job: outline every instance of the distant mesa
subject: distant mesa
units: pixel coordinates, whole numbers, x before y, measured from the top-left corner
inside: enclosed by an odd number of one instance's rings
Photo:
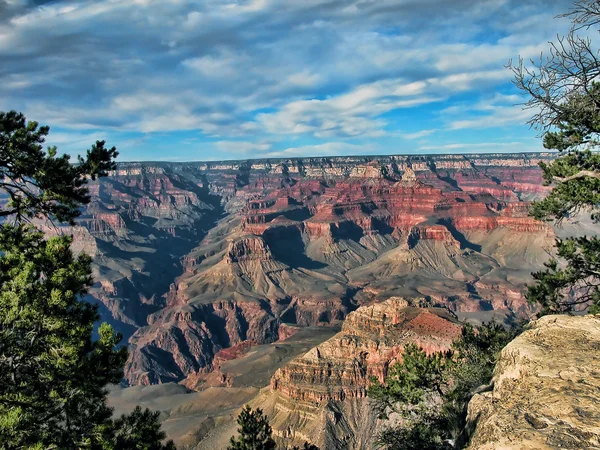
[[[408,186],[412,186],[416,185],[418,181],[415,173],[412,168],[408,167],[407,167],[404,172],[402,176],[401,183],[404,185]]]

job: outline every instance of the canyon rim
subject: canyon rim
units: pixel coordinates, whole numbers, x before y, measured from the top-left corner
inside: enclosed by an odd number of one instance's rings
[[[130,350],[123,387],[112,390],[111,401],[119,413],[137,402],[162,411],[163,427],[179,444],[200,449],[226,445],[228,437],[235,433],[235,414],[243,404],[264,405],[278,437],[298,444],[309,438],[327,448],[372,449],[369,439],[380,425],[365,392],[368,375],[383,377],[406,343],[416,342],[432,350],[448,349],[462,321],[477,323],[493,320],[508,323],[529,317],[534,312],[524,297],[525,285],[550,256],[555,236],[595,229],[593,225],[574,220],[557,230],[528,216],[530,202],[547,194],[537,163],[552,160],[552,153],[525,154],[343,157],[191,163],[121,163],[112,175],[92,185],[93,198],[75,227],[47,227],[47,233],[73,233],[76,249],[93,255],[96,284],[88,297],[101,305],[102,316],[127,337]]]

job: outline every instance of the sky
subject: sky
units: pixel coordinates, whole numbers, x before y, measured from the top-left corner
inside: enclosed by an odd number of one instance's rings
[[[522,109],[525,99],[512,83],[512,74],[505,66],[509,60],[537,58],[550,47],[548,42],[569,30],[569,20],[554,17],[571,9],[572,0],[94,0],[46,1],[0,0],[0,111],[16,110],[51,128],[47,143],[75,156],[99,139],[119,148],[119,161],[188,161],[349,155],[514,152],[543,150],[538,134],[526,124],[533,112]]]

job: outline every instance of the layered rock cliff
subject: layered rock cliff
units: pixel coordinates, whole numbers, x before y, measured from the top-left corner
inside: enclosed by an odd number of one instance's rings
[[[374,436],[381,425],[372,402],[366,395],[370,377],[384,379],[391,364],[402,359],[403,348],[413,342],[429,352],[448,350],[453,342],[461,333],[461,327],[449,311],[439,308],[419,308],[402,298],[391,298],[381,303],[361,307],[348,315],[340,333],[277,370],[271,380],[271,390],[262,394],[255,402],[269,415],[275,434],[282,439],[298,444],[306,440],[327,449],[374,449]]]
[[[165,306],[165,294],[174,280],[181,272],[180,258],[188,253],[222,214],[220,198],[211,194],[203,182],[204,177],[198,173],[192,176],[179,170],[176,166],[128,163],[122,165],[110,176],[91,184],[92,201],[85,209],[74,229],[64,229],[60,232],[74,232],[76,245],[82,246],[82,250],[94,249],[94,277],[97,283],[90,291],[90,297],[101,305],[102,318],[109,321],[127,338],[139,328],[146,325],[148,316]]]
[[[530,324],[527,330],[504,348],[496,368],[490,391],[474,396],[469,405],[469,421],[473,433],[468,450],[517,449],[521,450],[570,449],[600,449],[600,318],[596,316],[562,316],[546,316]]]
[[[179,382],[210,403],[191,407],[189,423],[184,409],[166,415],[171,436],[179,440],[185,428],[186,443],[202,442],[199,448],[220,448],[235,431],[233,403],[217,421],[216,405],[238,395],[269,412],[277,435],[298,443],[316,440],[324,448],[369,449],[379,424],[365,393],[368,376],[383,377],[390,363],[399,358],[406,342],[416,342],[430,350],[447,348],[457,329],[453,315],[475,321],[530,315],[531,308],[524,299],[524,286],[549,257],[556,230],[527,216],[530,201],[546,194],[537,162],[553,157],[549,154],[471,155],[349,157],[198,163],[123,163],[113,175],[90,186],[94,198],[74,228],[51,229],[51,233],[74,233],[78,250],[93,254],[96,283],[89,297],[101,304],[101,314],[129,338],[130,356],[126,369],[127,380],[132,386]],[[332,333],[344,323],[342,332],[326,343],[323,338],[306,347],[288,364],[290,348],[309,330]],[[129,389],[140,393],[160,386],[135,386]],[[386,301],[393,296],[405,298],[413,307],[398,300]],[[207,414],[199,425],[197,419],[200,410]],[[254,401],[258,388],[266,388]],[[597,224],[586,231],[598,232]]]
[[[522,292],[532,270],[541,267],[553,242],[553,230],[527,216],[528,201],[545,193],[538,162],[553,157],[549,154],[522,154],[514,155],[470,155],[347,157],[199,163],[122,163],[112,175],[91,185],[92,200],[75,227],[57,231],[75,234],[77,248],[94,255],[94,274],[97,284],[90,290],[90,298],[101,305],[101,314],[130,340],[132,351],[126,372],[130,383],[152,383],[192,378],[212,369],[215,353],[246,341],[257,344],[273,341],[290,333],[282,324],[297,326],[337,326],[353,309],[397,295],[410,298],[425,297],[429,305],[444,306],[458,313],[484,318],[494,311],[504,315],[526,315],[530,313]],[[219,319],[229,324],[223,335],[214,336]]]
[[[278,322],[259,303],[249,302],[215,302],[207,305],[190,306],[178,309],[168,308],[149,316],[149,325],[140,329],[130,340],[131,349],[129,362],[126,368],[125,375],[131,384],[153,384],[180,380],[186,377],[208,372],[212,369],[213,358],[222,349],[232,347],[244,342],[258,345],[278,339]]]
[[[443,309],[423,309],[409,305],[405,299],[393,298],[375,305],[362,307],[348,315],[339,334],[276,372],[271,381],[271,388],[294,400],[313,402],[317,405],[331,401],[342,401],[346,399],[365,398],[369,379],[374,376],[383,381],[389,365],[401,357],[402,350],[407,343],[416,343],[428,352],[447,350],[454,339],[460,335],[461,328],[451,314]]]

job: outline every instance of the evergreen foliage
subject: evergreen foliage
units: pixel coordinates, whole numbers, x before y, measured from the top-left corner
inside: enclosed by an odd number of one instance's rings
[[[456,448],[461,448],[464,438],[464,428],[466,424],[467,406],[476,389],[489,384],[492,378],[496,363],[501,350],[521,332],[524,324],[517,324],[513,327],[508,329],[497,323],[491,322],[476,328],[469,324],[463,326],[461,337],[453,343],[451,361],[448,365],[447,379],[449,383],[444,390],[443,399],[443,415],[446,420],[446,426],[452,439],[455,440]]]
[[[56,148],[44,153],[41,146],[49,129],[27,121],[20,113],[0,113],[0,171],[3,176],[0,188],[11,200],[0,212],[0,217],[14,219],[14,223],[3,223],[0,227],[0,449],[63,450],[87,449],[96,450],[174,450],[173,443],[161,444],[166,435],[161,432],[157,414],[137,409],[131,414],[112,420],[112,409],[106,405],[107,384],[121,382],[127,349],[119,346],[121,338],[108,324],[101,324],[98,329],[99,339],[94,341],[91,334],[99,317],[97,307],[83,300],[92,284],[91,258],[84,254],[75,257],[71,249],[72,237],[60,236],[46,240],[41,232],[25,222],[36,216],[71,221],[79,214],[79,207],[89,201],[86,185],[88,179],[106,175],[106,171],[114,167],[115,148],[105,150],[103,142],[98,142],[75,167],[70,165],[68,156],[56,157]]]
[[[13,217],[18,221],[35,217],[44,217],[55,218],[60,222],[72,223],[74,218],[80,215],[80,205],[89,203],[90,199],[86,185],[88,180],[107,175],[108,171],[115,168],[114,158],[119,154],[114,147],[107,149],[104,141],[98,141],[88,150],[85,159],[79,155],[77,165],[71,164],[69,155],[57,156],[57,147],[48,147],[45,152],[43,145],[49,132],[49,126],[40,126],[34,121],[27,121],[24,115],[15,111],[0,112],[0,189],[10,198],[7,207],[0,210],[0,217]]]
[[[447,366],[450,360],[450,353],[439,352],[428,355],[416,344],[409,344],[404,349],[402,356],[402,362],[391,366],[388,372],[385,387],[375,377],[369,389],[369,395],[378,400],[381,406],[381,417],[387,418],[387,410],[397,411],[396,405],[401,405],[402,409],[407,405],[419,405],[430,400],[432,396],[442,394],[442,388],[447,382]]]
[[[237,421],[239,426],[237,438],[232,436],[227,450],[273,450],[277,449],[276,443],[272,437],[272,430],[267,418],[259,407],[253,411],[247,404],[238,416]],[[295,446],[293,447],[280,447],[280,450],[319,450],[319,448],[313,444],[305,442],[302,447]]]
[[[492,322],[477,329],[470,325],[464,325],[461,337],[454,343],[451,351],[427,354],[415,344],[407,345],[402,355],[402,362],[396,364],[391,367],[383,384],[373,377],[367,394],[377,401],[381,418],[389,418],[393,412],[402,420],[402,426],[385,429],[378,437],[378,442],[382,448],[398,450],[424,449],[429,450],[443,450],[461,448],[464,440],[462,435],[466,422],[466,407],[476,388],[490,382],[499,351],[516,336],[517,330],[508,330]]]
[[[110,443],[108,448],[116,450],[127,450],[131,449],[140,450],[176,450],[174,444],[170,441],[163,445],[160,442],[166,438],[166,434],[162,431],[158,420],[160,413],[151,411],[147,409],[143,410],[138,405],[130,415],[123,415],[115,421],[113,427],[114,433],[110,438]]]
[[[276,444],[272,437],[272,430],[267,418],[260,408],[253,411],[247,404],[236,419],[239,426],[237,438],[231,437],[228,450],[276,450]]]
[[[319,446],[318,448],[316,445],[305,442],[302,447],[295,446],[290,450],[319,450]]]
[[[522,59],[515,65],[510,64],[515,76],[515,84],[529,97],[526,106],[536,111],[529,123],[541,131],[545,148],[560,151],[560,156],[549,164],[541,164],[546,184],[554,187],[546,199],[534,203],[531,213],[536,219],[558,222],[574,217],[583,218],[586,214],[597,224],[600,220],[600,155],[596,151],[600,129],[600,53],[590,38],[583,38],[578,35],[580,29],[597,29],[600,22],[600,3],[596,0],[583,0],[576,2],[573,10],[564,16],[573,19],[570,33],[551,46],[549,54],[526,65]],[[547,263],[545,269],[534,274],[535,284],[529,287],[527,297],[530,302],[541,306],[541,313],[564,313],[588,309],[592,312],[600,312],[600,243],[595,235],[556,239],[557,256]]]
[[[0,251],[4,252],[0,260],[0,380],[0,417],[10,417],[9,427],[0,425],[0,436],[13,435],[11,441],[18,447],[41,443],[45,445],[55,444],[64,449],[83,444],[94,431],[94,426],[109,419],[111,412],[104,402],[106,384],[120,382],[126,357],[126,349],[114,350],[120,339],[105,323],[99,329],[100,339],[93,343],[91,337],[94,323],[98,318],[95,306],[79,300],[91,283],[90,258],[84,254],[75,259],[70,249],[71,238],[59,237],[45,241],[42,234],[27,226],[4,225],[0,233]]]

